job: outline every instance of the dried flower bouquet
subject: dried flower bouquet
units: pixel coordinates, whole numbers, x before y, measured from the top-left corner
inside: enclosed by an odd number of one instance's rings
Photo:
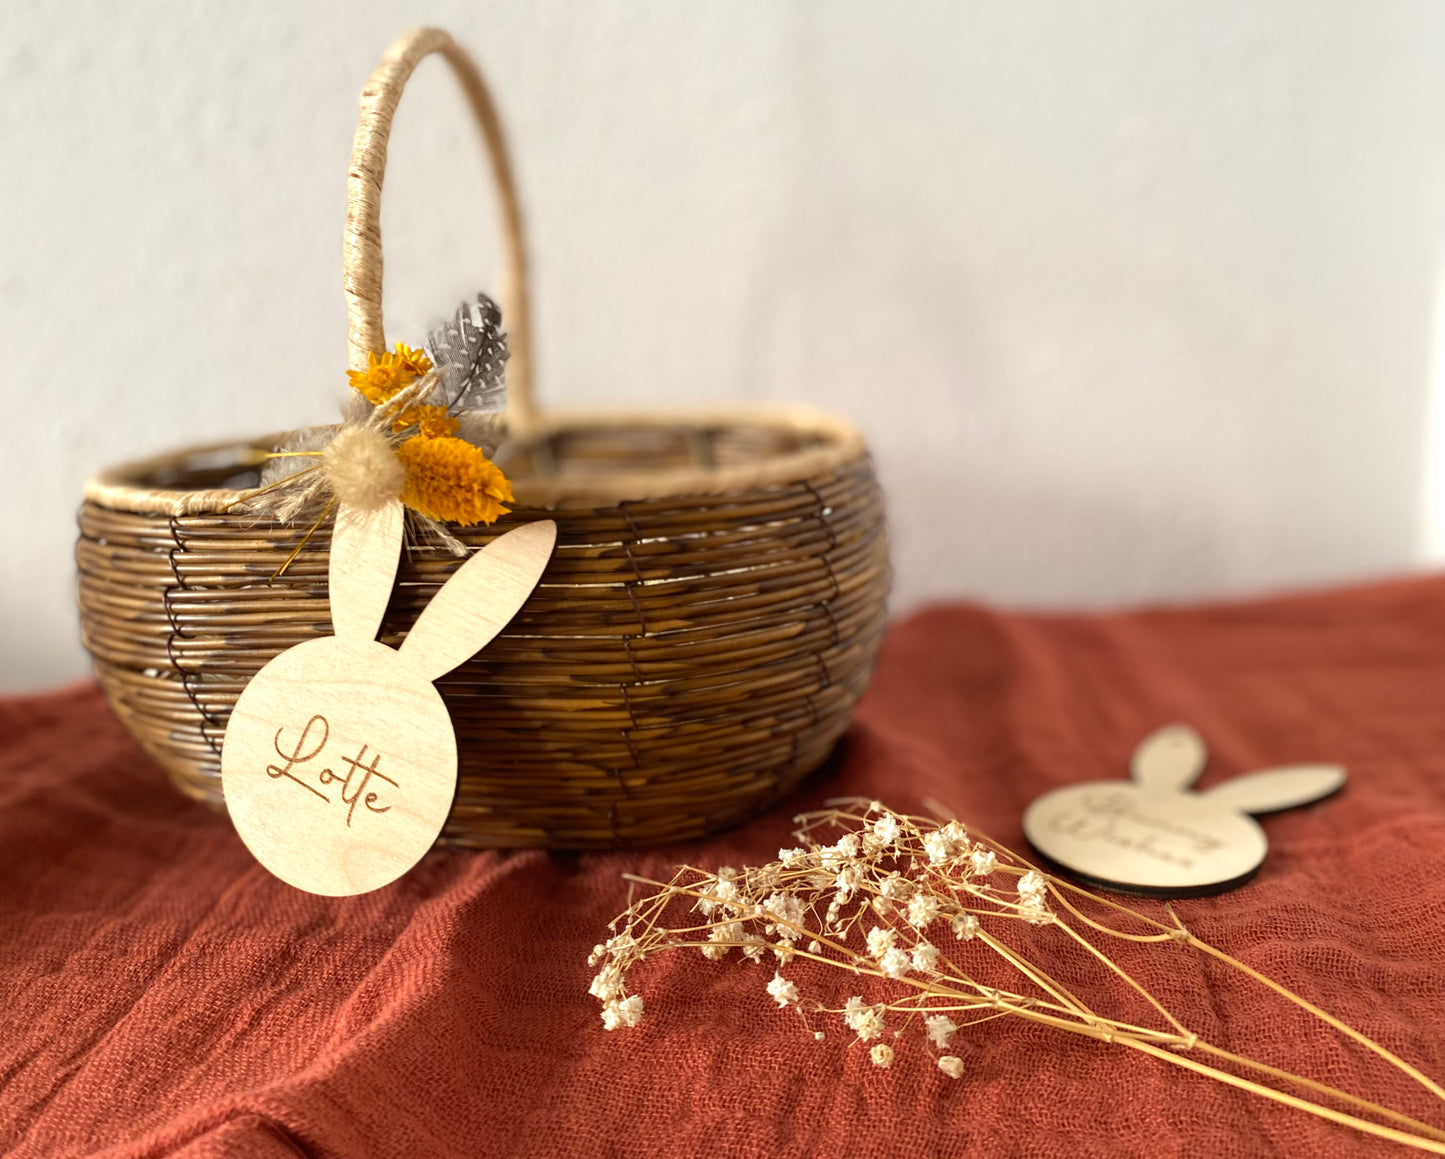
[[[394,351],[370,351],[366,369],[346,372],[352,392],[342,424],[293,433],[275,451],[260,453],[263,486],[240,502],[247,510],[285,522],[303,519],[312,522],[304,544],[340,501],[359,511],[375,510],[398,499],[408,511],[412,530],[427,533],[455,554],[466,555],[466,549],[445,524],[468,526],[493,524],[514,500],[510,482],[488,455],[498,415],[506,402],[504,367],[509,355],[499,307],[483,293],[472,302],[463,302],[451,322],[430,334],[428,351],[398,342]]]
[[[890,1067],[900,1049],[931,1050],[940,1070],[954,1080],[965,1074],[965,1062],[949,1049],[961,1031],[1009,1015],[1136,1051],[1366,1133],[1438,1154],[1445,1154],[1445,1132],[1378,1104],[1215,1046],[1180,1022],[1101,947],[1111,941],[1184,945],[1238,970],[1362,1045],[1445,1102],[1443,1088],[1378,1044],[1190,933],[1169,909],[1172,926],[1042,872],[1006,848],[958,823],[895,813],[874,800],[845,799],[797,818],[796,845],[765,866],[709,871],[685,866],[667,883],[627,875],[632,883],[655,888],[611,922],[612,937],[595,947],[588,964],[598,969],[589,991],[602,1003],[602,1021],[607,1030],[636,1026],[643,1014],[643,997],[628,987],[629,970],[662,951],[694,950],[717,962],[737,951],[743,964],[773,965],[765,993],[780,1007],[792,1010],[816,1040],[839,1021],[878,1067]],[[1044,943],[1045,937],[1065,937],[1107,974],[1123,980],[1157,1016],[1158,1026],[1140,1025],[1101,1013],[1025,955],[1016,942]],[[821,963],[856,975],[855,992],[842,1003],[804,995],[788,967],[800,960]],[[840,829],[843,833],[827,844],[822,835]],[[1104,918],[1133,926],[1121,930]]]

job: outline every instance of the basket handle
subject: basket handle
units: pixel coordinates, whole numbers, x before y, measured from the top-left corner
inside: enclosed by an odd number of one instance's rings
[[[405,34],[393,43],[363,88],[348,177],[343,282],[348,304],[350,367],[365,370],[370,352],[386,349],[381,302],[383,264],[380,230],[380,199],[392,120],[406,82],[420,60],[438,52],[450,64],[476,117],[491,164],[500,210],[503,247],[503,275],[498,294],[508,326],[508,427],[519,435],[536,425],[531,378],[531,338],[526,256],[521,218],[510,161],[500,122],[484,81],[474,62],[445,31],[424,27]]]

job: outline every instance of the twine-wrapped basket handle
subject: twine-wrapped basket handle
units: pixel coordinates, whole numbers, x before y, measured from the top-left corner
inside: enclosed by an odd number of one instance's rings
[[[348,304],[350,366],[354,369],[366,369],[369,353],[386,349],[382,310],[383,262],[380,231],[380,199],[392,120],[406,82],[419,62],[433,52],[443,56],[455,73],[479,125],[492,168],[500,208],[503,249],[502,283],[497,289],[511,352],[507,367],[509,431],[521,435],[537,425],[531,378],[531,343],[527,266],[522,223],[510,161],[500,122],[483,77],[475,64],[446,31],[425,27],[403,35],[390,47],[363,89],[348,178],[348,204],[344,252],[344,287]]]

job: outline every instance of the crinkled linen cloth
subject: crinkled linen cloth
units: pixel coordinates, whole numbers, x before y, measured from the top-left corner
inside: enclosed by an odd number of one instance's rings
[[[1351,781],[1334,799],[1265,820],[1271,855],[1257,879],[1231,895],[1176,904],[1191,930],[1355,1025],[1438,1079],[1445,1075],[1445,580],[1432,577],[1340,592],[1201,608],[1096,616],[1007,615],[971,606],[936,607],[892,628],[873,684],[838,755],[801,792],[752,824],[693,845],[602,855],[435,852],[394,886],[352,900],[306,896],[267,876],[218,814],[183,799],[117,726],[93,686],[0,703],[0,1153],[17,1159],[156,1157],[681,1156],[1365,1156],[1409,1153],[1129,1051],[1004,1018],[962,1031],[953,1044],[967,1071],[957,1082],[940,1073],[915,1023],[890,1070],[876,1067],[835,1018],[821,1042],[763,992],[774,967],[664,954],[637,971],[647,1013],[637,1030],[604,1032],[585,959],[627,897],[622,871],[667,876],[675,863],[756,865],[787,843],[792,813],[838,794],[862,794],[910,811],[932,796],[1002,841],[1019,843],[1021,810],[1039,792],[1068,782],[1124,775],[1131,750],[1154,727],[1183,719],[1204,733],[1214,758],[1201,784],[1271,764],[1325,758],[1347,764]],[[1221,964],[1173,944],[1121,951],[1127,966],[1204,1038],[1442,1123],[1445,1110],[1395,1072]],[[1135,1010],[1123,985],[1099,977],[1042,930],[1030,950],[1104,1009]],[[835,971],[791,967],[804,992],[860,983]]]

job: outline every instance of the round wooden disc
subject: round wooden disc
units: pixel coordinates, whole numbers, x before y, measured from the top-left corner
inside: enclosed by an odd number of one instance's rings
[[[1037,852],[1058,867],[1097,884],[1130,892],[1182,896],[1221,892],[1247,882],[1262,864],[1268,844],[1261,826],[1238,810],[1212,801],[1206,794],[1154,791],[1126,782],[1096,782],[1066,787],[1044,794],[1029,805],[1023,820],[1024,833]]]
[[[228,809],[242,840],[268,870],[297,888],[330,896],[361,894],[388,884],[407,871],[432,847],[452,807],[457,782],[457,747],[451,719],[433,683],[397,651],[379,643],[329,637],[303,643],[277,656],[247,685],[229,720],[222,756],[222,785]]]

